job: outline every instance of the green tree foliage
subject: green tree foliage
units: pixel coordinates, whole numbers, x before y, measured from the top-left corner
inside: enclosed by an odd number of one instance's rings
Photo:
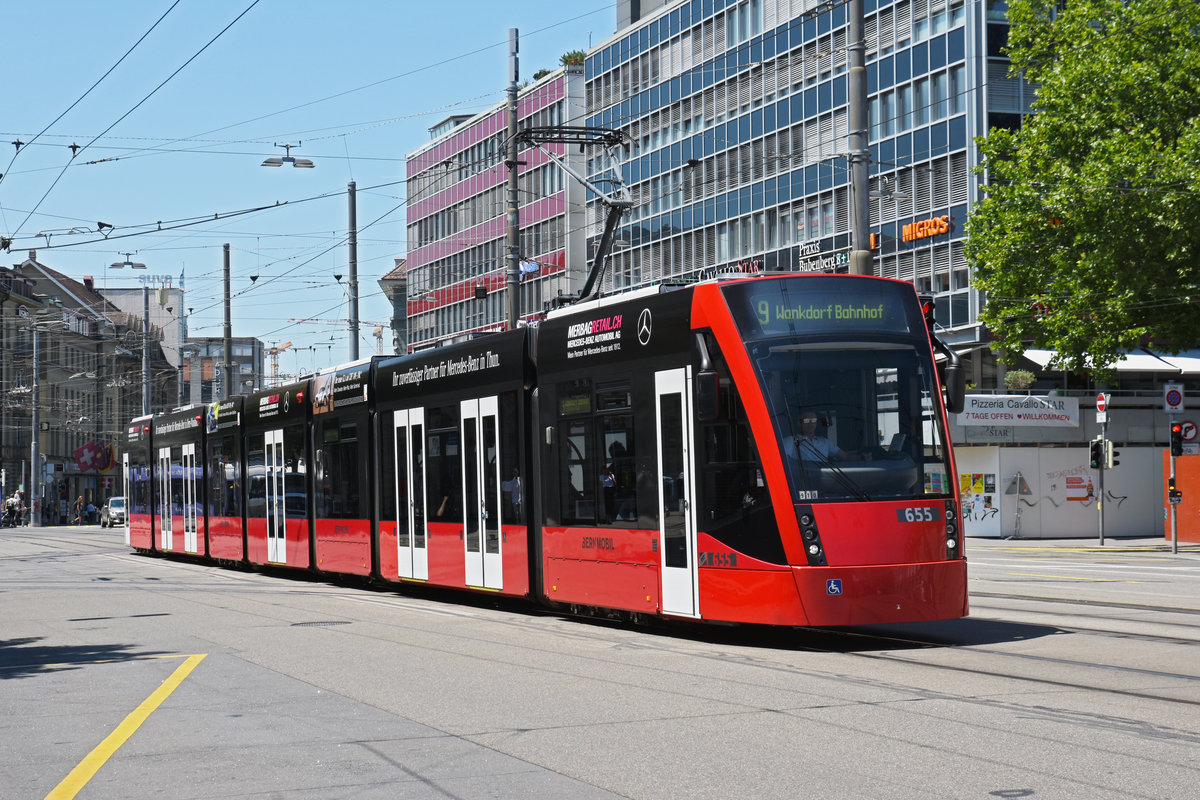
[[[563,66],[583,66],[585,62],[586,54],[584,50],[574,50],[564,53],[560,58],[560,64]]]
[[[1013,68],[1038,87],[1034,112],[1018,131],[993,130],[980,145],[988,181],[986,196],[968,222],[967,256],[975,268],[975,283],[988,300],[980,315],[1011,356],[1031,347],[1059,350],[1064,368],[1104,372],[1122,350],[1146,343],[1174,352],[1200,341],[1200,2],[1190,0],[1011,0],[1009,51]]]

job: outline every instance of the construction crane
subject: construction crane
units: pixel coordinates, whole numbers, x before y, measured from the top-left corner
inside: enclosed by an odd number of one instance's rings
[[[288,341],[280,346],[274,346],[268,349],[267,353],[271,360],[271,378],[272,386],[278,385],[279,381],[279,354],[292,346],[292,342]]]
[[[310,324],[331,325],[343,327],[349,326],[349,321],[345,319],[328,319],[306,318],[291,318],[289,322],[301,324]],[[391,322],[380,322],[361,320],[358,323],[363,326],[387,327]]]

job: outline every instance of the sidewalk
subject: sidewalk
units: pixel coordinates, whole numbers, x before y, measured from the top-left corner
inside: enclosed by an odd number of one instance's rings
[[[1100,546],[1098,537],[1083,538],[1039,539],[1021,539],[986,537],[968,537],[966,548],[968,553],[973,549],[1025,549],[1048,548],[1086,552],[1159,552],[1172,553],[1172,543],[1161,537],[1106,537],[1104,545]],[[1180,542],[1178,546],[1178,554],[1200,555],[1200,543]]]

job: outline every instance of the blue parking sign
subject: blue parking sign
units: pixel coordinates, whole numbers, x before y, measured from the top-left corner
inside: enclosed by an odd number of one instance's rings
[[[842,579],[827,579],[826,586],[827,595],[842,595]]]

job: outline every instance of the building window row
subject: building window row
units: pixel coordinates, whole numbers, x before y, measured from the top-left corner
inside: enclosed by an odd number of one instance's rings
[[[714,72],[736,71],[752,64],[770,67],[774,56],[795,48],[793,58],[812,65],[813,74],[808,80],[845,70],[845,59],[833,56],[845,52],[845,8],[838,6],[809,20],[799,16],[820,6],[815,0],[742,0],[713,15],[713,3],[695,0],[610,45],[588,61],[586,98],[589,111],[623,101],[669,78],[691,71],[695,65],[703,65],[705,85],[727,78]],[[965,22],[965,0],[908,0],[886,5],[865,16],[865,35],[868,56],[888,53],[903,46],[923,42]]]
[[[408,225],[409,249],[413,250],[448,238],[507,213],[507,185],[500,184],[453,205],[412,222]],[[520,174],[518,195],[522,207],[565,190],[565,183],[562,170],[555,163],[547,163]],[[461,239],[459,243],[465,246],[471,243],[469,239]]]
[[[502,165],[506,156],[507,130],[502,130],[470,146],[450,157],[437,160],[431,152],[407,161],[409,174],[406,184],[410,204],[415,203],[457,183]],[[560,100],[544,107],[521,120],[521,127],[546,127],[566,124],[564,102]],[[553,82],[539,87],[536,91],[550,91]]]

